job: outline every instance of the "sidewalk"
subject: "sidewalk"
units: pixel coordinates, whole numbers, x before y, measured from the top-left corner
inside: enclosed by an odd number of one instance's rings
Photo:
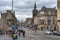
[[[0,35],[0,40],[12,40],[12,38],[6,35]]]

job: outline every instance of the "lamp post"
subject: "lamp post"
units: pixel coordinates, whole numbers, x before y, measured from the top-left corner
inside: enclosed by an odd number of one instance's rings
[[[13,0],[12,1],[12,12],[13,10]]]

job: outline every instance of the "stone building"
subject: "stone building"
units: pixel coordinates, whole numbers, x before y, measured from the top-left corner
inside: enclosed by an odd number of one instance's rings
[[[22,22],[19,22],[20,26],[26,27],[24,25],[24,21],[20,21]]]
[[[37,11],[39,10],[36,11],[37,13],[36,15],[34,11],[33,12],[34,23],[33,23],[35,28],[35,26],[40,30],[46,30],[44,29],[52,30],[56,30],[57,24],[57,12],[56,8],[48,8],[44,6],[40,9],[42,10]],[[36,8],[34,9],[36,10]],[[36,6],[36,3],[35,4]],[[35,14],[35,15],[34,16],[34,14]]]
[[[26,26],[24,27],[31,27],[32,18],[27,18],[24,25]]]
[[[10,26],[11,24],[16,25],[17,20],[15,16],[15,13],[10,10],[7,10],[7,11],[1,14],[1,16],[3,23],[3,29],[5,30],[9,30],[10,28]]]
[[[60,33],[60,0],[57,0],[57,24],[58,28],[57,26],[57,31],[59,31]]]
[[[39,18],[38,23],[38,27],[42,28],[40,30],[48,29],[49,30],[56,30],[57,24],[57,12],[56,8],[46,8],[44,5],[39,12],[38,15]]]

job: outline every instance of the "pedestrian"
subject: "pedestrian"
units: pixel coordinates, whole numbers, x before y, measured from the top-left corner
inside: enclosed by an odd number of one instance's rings
[[[7,36],[7,32],[6,30],[6,34]]]
[[[12,36],[13,40],[17,40],[18,38],[16,33],[12,33]]]
[[[20,38],[21,34],[19,31],[19,36]]]
[[[23,37],[25,37],[25,31],[23,31]]]

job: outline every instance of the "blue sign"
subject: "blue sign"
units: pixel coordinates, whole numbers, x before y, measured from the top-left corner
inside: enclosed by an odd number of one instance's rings
[[[15,27],[14,25],[10,25],[10,27],[12,30],[16,28]]]
[[[18,29],[20,25],[17,24],[16,27],[16,29]]]

